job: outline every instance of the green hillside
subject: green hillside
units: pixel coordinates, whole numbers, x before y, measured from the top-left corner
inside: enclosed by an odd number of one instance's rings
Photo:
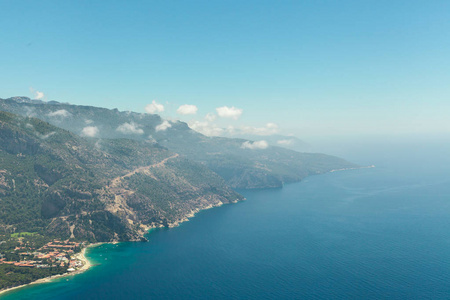
[[[5,233],[12,233],[21,231],[38,232],[51,236],[96,241],[139,240],[149,226],[173,226],[195,212],[201,209],[241,200],[241,196],[227,187],[223,179],[202,165],[187,160],[153,142],[124,139],[86,139],[35,118],[23,117],[0,111],[0,230]]]
[[[337,157],[316,153],[302,153],[279,147],[270,146],[265,149],[249,149],[242,146],[246,139],[239,139],[216,137],[207,137],[189,128],[187,124],[179,121],[168,121],[169,127],[164,130],[158,130],[157,126],[165,121],[158,115],[123,112],[102,108],[32,100],[24,97],[16,97],[8,99],[0,99],[0,109],[25,116],[34,116],[79,135],[83,135],[83,129],[89,126],[97,128],[96,137],[103,138],[125,138],[140,141],[150,141],[155,142],[193,161],[200,162],[224,178],[229,186],[242,189],[280,187],[285,183],[298,181],[309,175],[320,174],[336,169],[349,168],[357,166]]]

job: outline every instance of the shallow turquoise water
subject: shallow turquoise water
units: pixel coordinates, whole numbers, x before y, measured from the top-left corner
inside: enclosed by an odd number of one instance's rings
[[[202,212],[190,221],[177,228],[156,230],[150,233],[148,243],[124,243],[116,245],[104,245],[90,250],[87,255],[97,266],[80,275],[30,287],[5,295],[4,299],[211,299],[378,299],[382,298],[399,299],[423,298],[450,299],[450,176],[448,171],[449,161],[423,153],[415,156],[381,157],[368,163],[379,163],[377,168],[338,172],[308,178],[300,183],[287,185],[282,189],[268,190],[240,191],[247,197],[247,201]]]

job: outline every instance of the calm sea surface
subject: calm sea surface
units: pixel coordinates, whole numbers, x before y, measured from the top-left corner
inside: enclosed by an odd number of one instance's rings
[[[400,151],[396,154],[384,152],[356,159],[359,163],[376,164],[377,168],[337,172],[308,178],[300,183],[286,185],[283,189],[248,191],[240,191],[247,197],[247,201],[202,212],[190,221],[177,228],[155,230],[148,235],[149,243],[123,243],[116,245],[105,245],[89,250],[88,257],[97,265],[89,271],[77,276],[60,279],[50,283],[31,286],[5,295],[2,299],[272,299],[450,299],[450,160],[444,148],[431,152],[415,148],[413,152]]]

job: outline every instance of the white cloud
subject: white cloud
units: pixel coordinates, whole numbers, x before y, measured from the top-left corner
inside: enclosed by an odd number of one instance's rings
[[[209,121],[207,122],[212,122],[216,120],[217,119],[217,115],[216,115],[212,113],[208,113],[205,117],[205,120]]]
[[[117,127],[116,131],[118,131],[125,134],[142,134],[144,133],[143,129],[139,128],[139,125],[136,124],[132,122],[130,123],[124,123]]]
[[[205,135],[210,136],[217,136],[222,134],[224,130],[223,129],[216,126],[205,121],[194,121],[189,124],[190,128]]]
[[[184,104],[186,105],[182,105],[177,109],[177,113],[181,115],[189,115],[196,114],[198,109],[197,106],[193,105]]]
[[[150,114],[154,114],[156,113],[163,112],[164,110],[164,105],[161,104],[156,102],[157,101],[153,100],[152,103],[145,106],[145,111]]]
[[[52,112],[51,112],[47,114],[49,117],[59,117],[63,118],[67,117],[71,115],[67,110],[63,109],[59,110],[56,111]]]
[[[97,127],[95,126],[88,126],[83,128],[81,134],[82,136],[91,137],[95,137],[98,133],[99,131]]]
[[[294,144],[294,140],[292,139],[286,139],[282,140],[278,140],[277,143],[277,144],[287,146],[292,144],[293,142]]]
[[[50,137],[56,133],[57,132],[51,132],[45,135],[40,135],[41,140],[42,139],[46,139]]]
[[[215,108],[219,117],[227,118],[231,118],[236,120],[242,115],[243,111],[242,109],[237,108],[233,106],[232,107],[225,106],[221,107]]]
[[[36,91],[35,93],[35,97],[36,99],[40,99],[44,98],[44,93],[40,91]]]
[[[87,125],[91,124],[95,121],[88,119],[86,119],[85,122]]]
[[[262,141],[258,141],[252,142],[248,141],[244,142],[241,146],[241,148],[246,149],[253,149],[251,150],[260,149],[264,149],[268,148],[269,145],[268,144],[265,140],[260,140]]]
[[[274,123],[268,123],[264,126],[266,127],[258,127],[244,126],[240,129],[242,133],[251,134],[265,136],[276,134],[278,131],[278,125]]]
[[[33,95],[34,95],[35,99],[38,99],[39,100],[44,98],[45,94],[43,92],[33,89],[35,88],[30,87],[30,90]]]
[[[156,132],[160,131],[164,131],[169,128],[173,126],[166,120],[164,120],[160,125],[156,126],[156,129],[155,127]]]
[[[226,128],[226,133],[231,136],[233,136],[236,132],[237,131],[235,127],[230,125]]]

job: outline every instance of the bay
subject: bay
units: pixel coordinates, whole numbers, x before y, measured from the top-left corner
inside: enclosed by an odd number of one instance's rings
[[[376,163],[376,168],[344,171],[309,177],[300,183],[289,184],[281,189],[241,191],[246,197],[246,201],[200,212],[196,217],[176,228],[154,230],[148,234],[149,243],[134,243],[106,244],[88,250],[88,257],[96,265],[84,274],[58,279],[50,283],[34,285],[5,294],[2,299],[348,299],[390,299],[421,298],[448,299],[450,295],[450,193],[449,161],[440,147],[439,153],[426,151],[405,152],[401,151],[384,152],[360,158],[360,163]]]

